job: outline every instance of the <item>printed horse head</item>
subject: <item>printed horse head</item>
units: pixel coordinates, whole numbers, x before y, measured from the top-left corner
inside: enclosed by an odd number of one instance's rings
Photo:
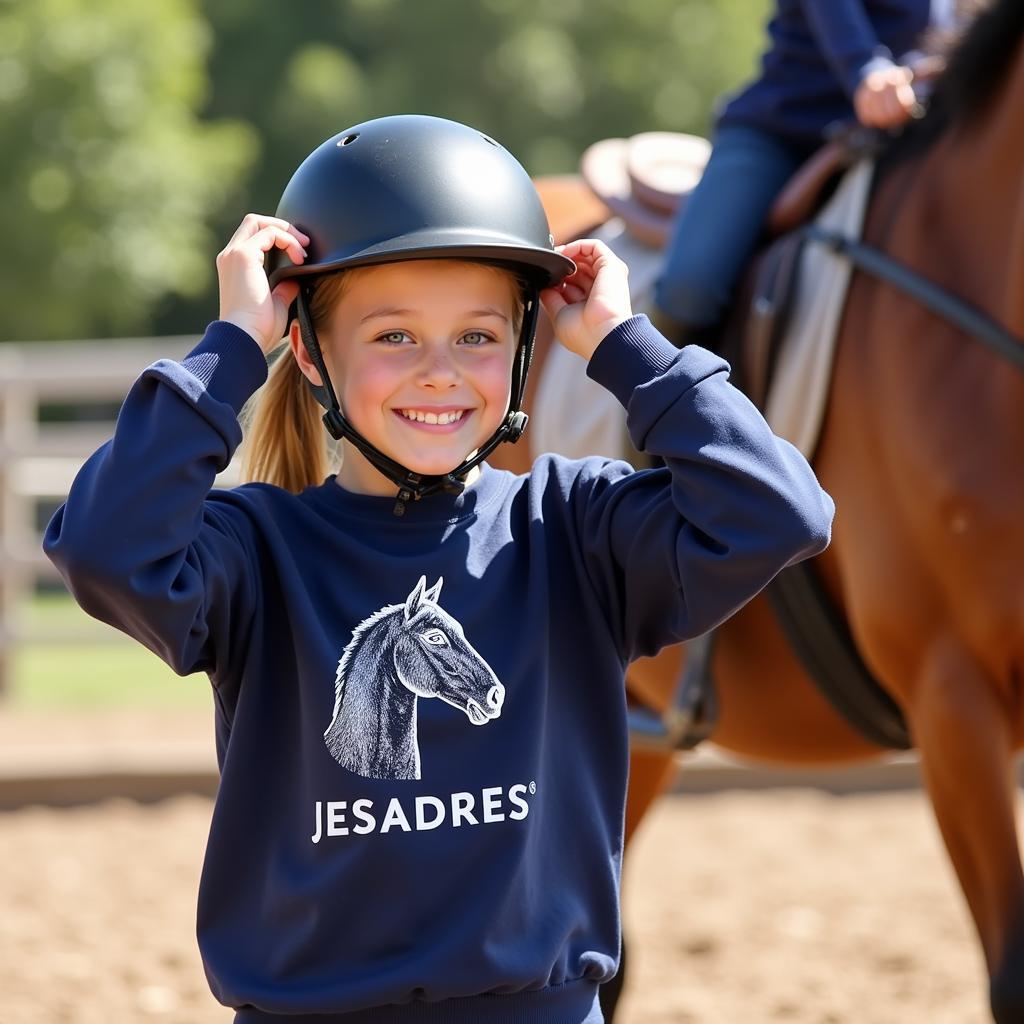
[[[420,779],[420,758],[417,737],[417,698],[437,697],[463,712],[473,725],[483,725],[500,715],[505,691],[501,682],[465,637],[461,624],[437,604],[443,582],[442,578],[429,590],[423,575],[404,603],[384,607],[356,627],[339,663],[336,679],[336,696],[333,719],[324,734],[329,751],[342,766],[367,778]]]

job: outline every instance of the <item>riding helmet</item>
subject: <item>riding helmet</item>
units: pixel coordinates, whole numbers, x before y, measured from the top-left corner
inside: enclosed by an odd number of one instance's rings
[[[400,491],[395,514],[403,514],[405,502],[441,490],[461,490],[467,473],[502,442],[519,440],[528,419],[521,409],[537,323],[540,290],[557,284],[576,269],[573,261],[555,251],[544,209],[528,173],[508,151],[483,132],[456,122],[424,115],[397,115],[364,122],[329,138],[304,160],[286,186],[276,213],[309,237],[307,260],[296,266],[282,249],[269,252],[267,268],[271,286],[292,277],[301,283],[296,305],[303,343],[325,384],[311,390],[327,411],[322,419],[332,437],[349,439]],[[391,459],[358,433],[341,411],[310,320],[308,280],[316,275],[373,264],[436,258],[450,258],[495,263],[513,270],[527,283],[523,321],[513,367],[510,405],[502,424],[480,449],[443,477],[423,477]]]
[[[528,173],[506,149],[482,132],[457,122],[424,115],[396,115],[373,120],[354,126],[326,141],[304,160],[285,189],[276,214],[309,235],[308,259],[297,267],[281,249],[272,251],[268,268],[272,287],[283,279],[384,262],[440,257],[495,261],[516,267],[543,287],[556,284],[575,269],[571,260],[554,251],[545,212]]]

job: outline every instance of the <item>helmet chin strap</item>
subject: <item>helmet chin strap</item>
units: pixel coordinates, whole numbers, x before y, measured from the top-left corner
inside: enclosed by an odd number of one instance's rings
[[[517,351],[514,358],[510,402],[505,418],[493,435],[470,457],[447,474],[425,475],[414,472],[380,451],[358,432],[344,416],[328,374],[309,311],[308,286],[302,283],[296,301],[301,338],[310,358],[320,375],[323,384],[319,387],[309,382],[310,388],[319,404],[327,410],[322,418],[327,431],[336,440],[344,439],[356,447],[371,464],[399,488],[394,513],[398,517],[404,514],[406,503],[440,491],[458,494],[464,489],[466,475],[483,461],[503,442],[517,443],[526,428],[528,417],[520,408],[525,394],[526,379],[532,356],[535,332],[539,309],[539,293],[535,288],[527,298]]]

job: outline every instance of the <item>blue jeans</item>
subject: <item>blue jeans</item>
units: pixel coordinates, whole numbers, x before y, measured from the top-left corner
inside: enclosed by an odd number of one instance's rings
[[[793,173],[814,149],[790,142],[752,126],[728,124],[717,130],[710,159],[702,177],[677,218],[667,250],[665,267],[655,287],[654,299],[657,307],[679,325],[700,329],[718,324],[724,317],[743,269],[754,251],[774,200]]]

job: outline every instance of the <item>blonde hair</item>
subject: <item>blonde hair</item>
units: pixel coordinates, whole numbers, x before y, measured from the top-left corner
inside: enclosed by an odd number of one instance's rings
[[[244,418],[246,425],[242,455],[242,480],[270,483],[294,493],[321,482],[340,466],[340,446],[332,442],[322,423],[323,413],[293,355],[290,345],[285,344],[274,361],[267,381],[247,406]],[[318,333],[326,329],[337,305],[349,287],[354,275],[371,271],[374,267],[359,267],[325,274],[317,278],[308,304],[313,327]],[[513,270],[498,265],[473,263],[489,267],[509,277],[516,285],[517,299],[514,328],[517,337],[521,327],[528,282]]]

